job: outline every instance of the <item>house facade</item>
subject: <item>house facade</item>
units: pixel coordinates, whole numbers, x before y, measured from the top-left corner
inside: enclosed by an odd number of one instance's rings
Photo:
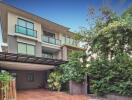
[[[75,33],[69,31],[69,28],[50,21],[33,14],[17,8],[8,5],[0,2],[0,21],[2,32],[2,39],[4,44],[6,44],[7,45],[2,45],[2,54],[6,54],[6,55],[5,59],[1,54],[0,67],[2,69],[4,69],[9,71],[15,78],[16,76],[16,81],[17,89],[27,89],[47,87],[47,81],[48,73],[53,69],[58,66],[61,62],[68,61],[68,53],[72,51],[73,50],[83,50],[85,49],[79,47],[79,41],[75,40],[74,37]],[[2,59],[4,58],[5,60]]]

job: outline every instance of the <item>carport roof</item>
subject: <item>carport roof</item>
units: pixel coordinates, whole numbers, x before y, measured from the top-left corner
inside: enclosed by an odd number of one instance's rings
[[[40,64],[46,65],[44,64],[51,65],[55,65],[55,66],[66,63],[67,61],[55,59],[46,58],[42,57],[38,57],[27,55],[21,54],[17,54],[4,52],[0,52],[0,60],[3,61],[5,61],[18,62],[25,63]]]

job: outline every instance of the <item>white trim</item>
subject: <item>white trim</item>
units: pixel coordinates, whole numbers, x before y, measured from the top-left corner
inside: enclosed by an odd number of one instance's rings
[[[8,69],[19,70],[34,70],[39,71],[51,69],[55,68],[55,66],[51,65],[46,65],[38,64],[26,63],[14,62],[4,61],[0,61],[1,68],[2,66],[4,69]]]

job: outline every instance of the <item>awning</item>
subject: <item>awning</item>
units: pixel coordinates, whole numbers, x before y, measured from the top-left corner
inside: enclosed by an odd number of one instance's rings
[[[67,61],[55,59],[45,58],[41,57],[29,56],[30,55],[17,54],[4,52],[0,52],[0,61],[8,61],[13,62],[26,63],[35,64],[50,65],[58,66],[58,65],[66,63]]]

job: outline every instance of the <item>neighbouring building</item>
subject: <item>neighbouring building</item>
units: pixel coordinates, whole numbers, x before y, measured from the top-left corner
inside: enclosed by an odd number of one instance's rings
[[[16,85],[17,89],[29,89],[47,87],[47,78],[49,71],[55,68],[59,65],[66,62],[68,59],[68,53],[72,51],[73,50],[83,50],[85,49],[79,47],[79,41],[78,41],[73,38],[75,34],[75,33],[69,31],[69,28],[50,21],[33,14],[25,11],[6,4],[0,2],[0,19],[3,43],[7,45],[2,45],[2,52],[0,52],[0,68],[3,69],[7,70],[11,73],[16,77]]]

